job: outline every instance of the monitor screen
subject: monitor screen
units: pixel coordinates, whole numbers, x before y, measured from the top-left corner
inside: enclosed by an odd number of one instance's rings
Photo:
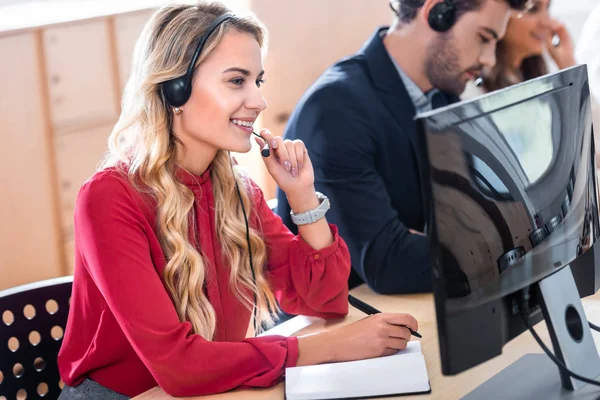
[[[585,260],[585,271],[592,271],[589,279],[594,280],[594,257],[584,258],[599,235],[595,164],[587,70],[585,66],[578,66],[417,116],[423,138],[421,160],[423,177],[433,264],[434,287],[443,373],[455,374],[501,353],[502,345],[526,329],[519,318],[513,295],[566,266]]]

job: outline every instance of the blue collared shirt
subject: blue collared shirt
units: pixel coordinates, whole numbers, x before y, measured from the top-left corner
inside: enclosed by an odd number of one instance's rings
[[[439,90],[434,88],[425,94],[422,91],[408,76],[401,68],[394,59],[390,57],[394,66],[395,66],[416,110],[417,114],[432,110],[432,99],[435,94],[440,92]]]

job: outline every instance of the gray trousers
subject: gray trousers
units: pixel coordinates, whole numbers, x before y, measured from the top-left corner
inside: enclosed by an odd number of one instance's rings
[[[130,398],[105,387],[90,379],[85,379],[79,386],[71,387],[65,385],[59,397],[59,400],[128,400]]]

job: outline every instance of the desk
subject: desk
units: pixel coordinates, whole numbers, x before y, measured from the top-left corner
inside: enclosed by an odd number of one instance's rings
[[[391,399],[412,400],[445,399],[457,399],[465,395],[526,353],[538,353],[543,352],[529,332],[525,332],[507,344],[503,349],[502,355],[476,367],[454,376],[443,376],[441,370],[433,294],[382,296],[375,293],[363,285],[352,290],[352,294],[384,312],[407,312],[415,316],[419,322],[419,331],[423,336],[421,342],[433,392],[429,395],[389,397]],[[264,390],[241,390],[216,395],[185,398],[191,400],[284,400],[284,385],[280,384],[272,388]],[[319,319],[311,319],[311,324],[295,333],[298,336],[336,328],[364,317],[358,310],[350,307],[348,316],[342,320],[326,321]],[[600,324],[600,293],[584,299],[583,303],[588,319],[596,324]],[[168,400],[174,398],[164,393],[160,388],[156,387],[134,398],[134,400]],[[534,328],[549,346],[549,338],[545,323],[541,322]],[[600,333],[592,331],[597,344],[600,343]]]

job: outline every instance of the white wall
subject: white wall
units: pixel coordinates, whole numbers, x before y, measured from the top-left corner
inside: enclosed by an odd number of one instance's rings
[[[579,37],[581,29],[587,17],[590,13],[600,2],[600,0],[551,0],[551,14],[564,23],[571,34],[576,44]]]

